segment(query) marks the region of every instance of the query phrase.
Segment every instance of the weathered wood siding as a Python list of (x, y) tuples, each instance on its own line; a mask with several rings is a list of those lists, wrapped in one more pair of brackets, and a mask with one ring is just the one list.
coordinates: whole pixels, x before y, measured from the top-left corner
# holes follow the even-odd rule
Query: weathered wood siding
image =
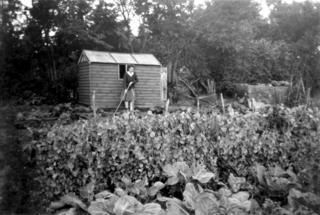
[(89, 64), (86, 62), (81, 62), (79, 65), (78, 82), (79, 84), (78, 89), (79, 103), (81, 104), (90, 105), (90, 88), (89, 69)]
[(120, 101), (120, 97), (122, 89), (122, 80), (119, 80), (118, 73), (118, 64), (111, 64), (93, 63), (90, 65), (91, 95), (95, 89), (96, 94), (96, 107), (114, 108), (118, 105)]
[(136, 106), (139, 107), (152, 107), (163, 104), (162, 103), (161, 98), (161, 87), (160, 82), (161, 78), (160, 73), (160, 66), (135, 65), (135, 70), (138, 76), (139, 81), (136, 85)]
[[(91, 96), (95, 89), (96, 97), (96, 107), (115, 108), (119, 103), (123, 85), (123, 80), (119, 79), (118, 64), (110, 64), (94, 63), (85, 65), (81, 63), (79, 73), (79, 103), (90, 105), (91, 101)], [(161, 78), (160, 73), (160, 66), (150, 66), (136, 65), (135, 70), (140, 81), (136, 85), (136, 107), (151, 107), (163, 104), (162, 103), (161, 98), (161, 87), (160, 82)]]

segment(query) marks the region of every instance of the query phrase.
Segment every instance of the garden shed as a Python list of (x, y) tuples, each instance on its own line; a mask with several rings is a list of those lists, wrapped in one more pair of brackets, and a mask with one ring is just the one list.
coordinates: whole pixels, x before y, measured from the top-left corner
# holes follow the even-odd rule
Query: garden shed
[(119, 104), (123, 85), (123, 75), (125, 74), (128, 65), (134, 65), (139, 81), (136, 85), (136, 107), (152, 107), (162, 105), (166, 98), (166, 73), (166, 69), (162, 67), (160, 63), (152, 54), (122, 53), (83, 50), (78, 62), (79, 69), (78, 78), (79, 83), (78, 88), (79, 104), (92, 105), (92, 96), (95, 91), (95, 102), (97, 107), (110, 108), (115, 108)]

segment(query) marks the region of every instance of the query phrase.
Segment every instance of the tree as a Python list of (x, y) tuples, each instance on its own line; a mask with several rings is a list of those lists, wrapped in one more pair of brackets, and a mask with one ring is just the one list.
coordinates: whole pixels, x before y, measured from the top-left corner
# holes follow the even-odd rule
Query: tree
[(119, 36), (118, 31), (119, 31), (118, 24), (116, 21), (117, 16), (118, 16), (115, 10), (116, 9), (112, 9), (113, 5), (105, 2), (101, 0), (94, 10), (93, 10), (91, 16), (90, 14), (89, 21), (92, 22), (92, 23), (89, 28), (93, 35), (97, 35), (96, 36), (101, 42), (101, 49), (108, 50), (117, 50), (121, 49)]
[(250, 0), (238, 1), (235, 0), (229, 1), (216, 0), (207, 5), (206, 9), (196, 12), (199, 14), (195, 22), (195, 28), (198, 34), (204, 41), (202, 45), (206, 51), (207, 60), (210, 68), (212, 77), (219, 81), (247, 81), (239, 79), (241, 77), (246, 77), (247, 68), (248, 63), (245, 56), (249, 55), (250, 46), (251, 42), (255, 40), (258, 25), (262, 20), (259, 14), (259, 9), (257, 4)]
[[(69, 91), (76, 90), (77, 84), (77, 61), (80, 54), (83, 49), (88, 49), (122, 51), (128, 50), (127, 40), (123, 36), (123, 23), (117, 21), (118, 15), (114, 5), (100, 1), (98, 5), (94, 6), (94, 0), (41, 0), (33, 2), (33, 7), (29, 10), (22, 8), (18, 1), (9, 1), (9, 7), (4, 17), (5, 25), (6, 26), (3, 39), (6, 45), (2, 50), (6, 50), (6, 58), (3, 62), (5, 70), (2, 73), (4, 84), (10, 92), (10, 94), (21, 95), (23, 91), (28, 90), (49, 98), (52, 101), (62, 101), (68, 99)], [(19, 26), (12, 23), (18, 23), (17, 13), (22, 13), (26, 14), (26, 24)]]
[(135, 3), (136, 13), (142, 17), (143, 23), (140, 27), (140, 30), (138, 38), (140, 46), (140, 50), (153, 53), (158, 57), (163, 64), (169, 66), (173, 77), (173, 82), (175, 82), (175, 73), (183, 66), (187, 66), (196, 75), (206, 70), (206, 64), (202, 60), (202, 56), (197, 43), (197, 37), (191, 26), (192, 16), (194, 9), (194, 4), (192, 0), (167, 1), (160, 1), (156, 0), (152, 1), (140, 0)]
[(294, 75), (303, 78), (306, 86), (314, 89), (319, 88), (319, 84), (320, 76), (319, 72), (320, 52), (319, 48), (320, 46), (320, 3), (313, 3), (306, 1), (308, 2), (300, 3), (295, 2), (291, 4), (279, 3), (273, 4), (274, 8), (270, 16), (270, 38), (274, 41), (284, 40), (291, 48), (295, 67), (291, 69)]
[(21, 84), (29, 75), (26, 69), (28, 69), (28, 63), (25, 67), (24, 64), (28, 62), (27, 52), (26, 54), (25, 49), (25, 44), (21, 43), (20, 40), (22, 33), (24, 24), (17, 21), (17, 17), (19, 13), (24, 15), (23, 8), (21, 4), (18, 0), (8, 1), (6, 5), (1, 5), (2, 9), (2, 19), (0, 32), (1, 38), (1, 42), (0, 51), (1, 55), (0, 66), (0, 87), (2, 90), (2, 95), (14, 93), (15, 89), (19, 87)]

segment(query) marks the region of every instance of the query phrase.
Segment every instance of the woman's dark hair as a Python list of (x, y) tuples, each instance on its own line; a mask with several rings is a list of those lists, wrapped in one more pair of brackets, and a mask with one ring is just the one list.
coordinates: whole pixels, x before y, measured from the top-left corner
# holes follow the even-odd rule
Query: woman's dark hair
[(135, 68), (135, 66), (131, 64), (127, 66), (127, 70), (128, 72), (130, 68), (136, 69)]

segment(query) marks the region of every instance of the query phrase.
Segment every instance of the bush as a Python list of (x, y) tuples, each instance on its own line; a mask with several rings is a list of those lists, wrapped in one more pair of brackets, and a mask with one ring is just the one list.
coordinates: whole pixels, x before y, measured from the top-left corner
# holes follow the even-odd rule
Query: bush
[(216, 172), (220, 180), (226, 182), (230, 171), (238, 176), (249, 176), (251, 171), (250, 167), (258, 162), (265, 166), (270, 166), (277, 164), (283, 168), (293, 167), (296, 172), (304, 171), (311, 180), (314, 174), (314, 169), (320, 168), (316, 160), (319, 156), (319, 145), (320, 133), (318, 128), (320, 117), (319, 113), (300, 107), (289, 109), (278, 106), (263, 113), (255, 113), (228, 115), (220, 115), (213, 113), (203, 113), (179, 112), (170, 114), (166, 116), (152, 114), (140, 115), (124, 114), (113, 119), (104, 118), (99, 120), (80, 120), (68, 125), (55, 124), (45, 138), (38, 138), (34, 146), (36, 153), (35, 159), (39, 175), (37, 179), (40, 183), (47, 200), (51, 200), (70, 192), (78, 193), (80, 188), (91, 182), (95, 184), (96, 190), (111, 189), (119, 183), (125, 174), (133, 180), (147, 178), (148, 183), (164, 180), (162, 165), (179, 161), (184, 161), (190, 165), (197, 161), (203, 162), (210, 171)]
[(223, 82), (222, 82), (218, 88), (218, 92), (220, 92), (227, 97), (232, 98), (244, 97), (247, 92), (247, 90), (245, 86), (238, 84), (227, 81)]

